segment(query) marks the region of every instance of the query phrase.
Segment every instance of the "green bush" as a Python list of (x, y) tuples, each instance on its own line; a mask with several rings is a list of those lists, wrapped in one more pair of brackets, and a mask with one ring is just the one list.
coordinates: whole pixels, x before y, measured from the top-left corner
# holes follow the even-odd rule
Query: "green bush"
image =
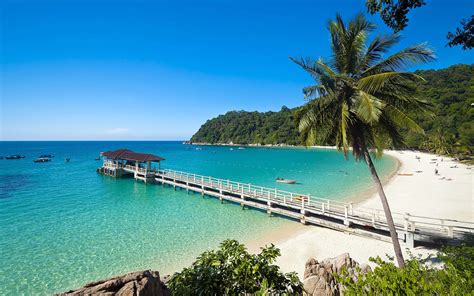
[(357, 281), (353, 281), (345, 270), (339, 275), (335, 275), (336, 279), (345, 287), (345, 295), (474, 295), (474, 246), (463, 245), (455, 247), (444, 247), (438, 255), (445, 267), (428, 267), (425, 263), (426, 259), (417, 258), (411, 257), (407, 262), (405, 268), (399, 268), (391, 261), (384, 261), (379, 257), (369, 259), (376, 264), (374, 271), (360, 277)]
[(174, 295), (241, 295), (247, 293), (259, 295), (273, 294), (284, 295), (284, 294), (299, 295), (302, 293), (302, 285), (295, 273), (284, 274), (280, 272), (279, 267), (273, 264), (278, 256), (280, 256), (280, 251), (272, 245), (268, 247), (263, 248), (259, 254), (249, 254), (244, 245), (240, 244), (235, 240), (224, 240), (217, 251), (207, 251), (200, 255), (192, 265), (173, 275), (168, 283), (169, 287)]

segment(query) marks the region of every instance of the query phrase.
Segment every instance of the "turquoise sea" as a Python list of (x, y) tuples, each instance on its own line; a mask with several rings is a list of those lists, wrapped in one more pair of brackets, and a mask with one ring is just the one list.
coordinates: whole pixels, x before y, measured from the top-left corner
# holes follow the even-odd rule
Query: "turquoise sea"
[[(166, 158), (161, 167), (272, 187), (334, 199), (344, 199), (364, 192), (372, 187), (371, 178), (364, 163), (344, 159), (342, 154), (330, 149), (280, 148), (259, 148), (231, 149), (227, 147), (204, 147), (200, 150), (180, 142), (0, 142), (0, 156), (15, 154), (26, 155), (24, 160), (0, 160), (0, 295), (36, 294), (48, 294), (78, 287), (88, 282), (131, 271), (147, 269), (159, 270), (163, 275), (189, 264), (196, 255), (209, 248), (215, 248), (223, 239), (232, 238), (245, 242), (295, 222), (279, 217), (270, 217), (256, 210), (242, 210), (239, 206), (226, 203), (222, 205), (218, 200), (166, 187), (136, 182), (132, 179), (115, 179), (97, 174), (96, 169), (102, 162), (94, 160), (101, 151), (126, 148), (139, 152), (152, 153)], [(388, 175), (396, 168), (396, 161), (388, 156), (376, 162), (381, 176)], [(33, 163), (33, 159), (42, 154), (55, 155), (51, 163)], [(299, 184), (291, 185), (274, 183), (277, 176), (297, 180)], [(69, 157), (71, 161), (67, 163), (63, 160)]]

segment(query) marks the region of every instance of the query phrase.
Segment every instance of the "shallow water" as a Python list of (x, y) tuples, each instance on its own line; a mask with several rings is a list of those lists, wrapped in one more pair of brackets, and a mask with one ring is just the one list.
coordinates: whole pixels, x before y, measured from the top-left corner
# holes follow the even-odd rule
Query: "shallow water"
[[(218, 200), (166, 187), (136, 182), (132, 179), (115, 179), (97, 174), (95, 170), (102, 162), (94, 160), (101, 151), (123, 148), (156, 154), (165, 158), (162, 167), (298, 192), (333, 199), (342, 199), (360, 193), (372, 187), (371, 178), (364, 163), (345, 161), (341, 153), (327, 149), (281, 148), (254, 148), (204, 147), (200, 150), (177, 142), (0, 142), (0, 155), (21, 154), (27, 158), (19, 160), (0, 160), (0, 294), (48, 294), (78, 287), (90, 281), (135, 270), (154, 269), (165, 275), (192, 262), (196, 255), (209, 248), (215, 248), (223, 239), (230, 238), (246, 241), (295, 222), (282, 218), (268, 216), (256, 210), (243, 210), (238, 206), (227, 203), (223, 206)], [(390, 157), (376, 162), (380, 175), (389, 175), (396, 165), (396, 161)], [(33, 159), (42, 154), (55, 154), (51, 163), (32, 163)], [(298, 180), (298, 184), (292, 185), (275, 183), (276, 176)], [(67, 157), (72, 158), (68, 164), (63, 160)]]

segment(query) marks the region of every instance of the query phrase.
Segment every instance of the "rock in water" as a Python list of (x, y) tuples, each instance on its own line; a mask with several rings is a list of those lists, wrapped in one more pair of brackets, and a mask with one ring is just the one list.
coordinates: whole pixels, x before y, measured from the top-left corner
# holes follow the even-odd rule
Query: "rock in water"
[(142, 271), (130, 273), (120, 276), (87, 284), (83, 287), (75, 290), (71, 290), (64, 293), (56, 294), (57, 296), (76, 295), (108, 295), (131, 296), (163, 296), (170, 295), (169, 291), (166, 286), (160, 279), (159, 272), (155, 271), (147, 270), (146, 271)]
[(341, 285), (337, 283), (332, 273), (340, 274), (344, 267), (347, 269), (348, 273), (355, 282), (358, 279), (359, 273), (357, 269), (361, 269), (360, 273), (364, 274), (371, 271), (371, 267), (365, 264), (360, 266), (357, 262), (350, 257), (349, 253), (345, 253), (333, 258), (328, 258), (318, 262), (315, 258), (311, 258), (306, 262), (305, 267), (304, 279), (303, 283), (304, 289), (304, 295), (313, 296), (326, 296), (341, 295), (342, 289)]

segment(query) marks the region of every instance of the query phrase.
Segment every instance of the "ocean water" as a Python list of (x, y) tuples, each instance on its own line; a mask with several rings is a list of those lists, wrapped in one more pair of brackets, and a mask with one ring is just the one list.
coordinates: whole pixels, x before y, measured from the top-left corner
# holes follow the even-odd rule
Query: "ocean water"
[[(341, 153), (327, 149), (283, 148), (254, 148), (204, 147), (198, 151), (195, 146), (183, 145), (179, 142), (0, 142), (0, 156), (15, 154), (26, 155), (24, 160), (0, 160), (0, 295), (48, 294), (78, 287), (88, 282), (131, 271), (147, 269), (159, 270), (163, 276), (187, 265), (204, 250), (217, 247), (222, 240), (232, 238), (245, 242), (296, 222), (279, 217), (269, 217), (258, 210), (242, 210), (238, 205), (222, 204), (216, 199), (156, 185), (146, 184), (129, 179), (115, 179), (97, 174), (96, 169), (102, 162), (94, 160), (101, 151), (123, 148), (155, 154), (166, 158), (161, 167), (250, 183), (333, 199), (345, 199), (364, 192), (373, 186), (365, 163), (345, 159)], [(386, 176), (396, 168), (396, 161), (388, 156), (376, 162), (380, 175)], [(33, 159), (42, 154), (56, 155), (51, 163), (33, 163)], [(293, 185), (275, 183), (275, 177), (295, 179), (299, 182)], [(67, 163), (63, 159), (71, 157), (71, 161)]]

